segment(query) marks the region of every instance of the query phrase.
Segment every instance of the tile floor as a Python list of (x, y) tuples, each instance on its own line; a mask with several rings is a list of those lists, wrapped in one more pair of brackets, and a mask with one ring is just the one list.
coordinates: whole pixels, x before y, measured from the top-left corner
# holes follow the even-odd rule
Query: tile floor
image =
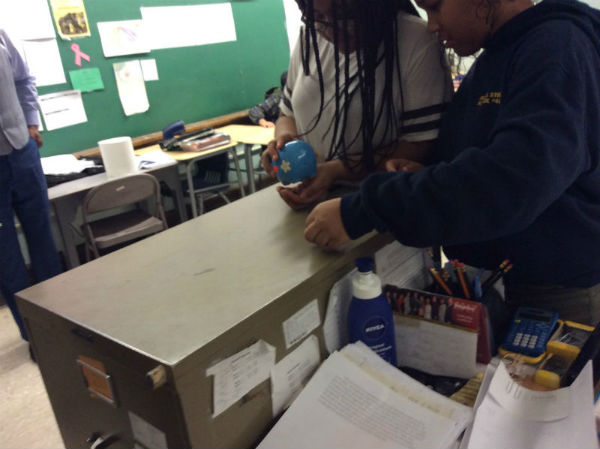
[(1, 306), (0, 311), (0, 449), (41, 448), (46, 449), (64, 448), (62, 440), (38, 367), (29, 357), (28, 344), (21, 339), (16, 325), (7, 306)]

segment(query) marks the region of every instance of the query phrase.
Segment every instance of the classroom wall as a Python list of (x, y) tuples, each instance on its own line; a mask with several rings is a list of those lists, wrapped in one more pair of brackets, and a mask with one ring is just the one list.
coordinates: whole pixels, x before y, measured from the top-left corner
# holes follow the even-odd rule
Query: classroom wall
[[(190, 47), (154, 50), (146, 54), (109, 58), (104, 57), (96, 23), (102, 21), (141, 19), (140, 6), (176, 6), (168, 0), (86, 0), (85, 4), (92, 36), (69, 41), (59, 39), (59, 49), (68, 83), (38, 88), (40, 94), (71, 90), (68, 71), (77, 69), (70, 46), (74, 42), (80, 45), (81, 50), (90, 55), (91, 63), (84, 62), (82, 68), (99, 67), (105, 90), (82, 94), (88, 122), (52, 131), (43, 131), (44, 146), (42, 156), (75, 152), (96, 146), (98, 140), (123, 135), (134, 137), (158, 131), (171, 122), (179, 120), (190, 123), (249, 108), (264, 99), (264, 92), (269, 88), (279, 84), (280, 73), (287, 69), (289, 61), (289, 46), (285, 25), (285, 16), (282, 0), (231, 0), (237, 37), (237, 41)], [(150, 108), (147, 112), (125, 117), (118, 95), (112, 63), (129, 60), (156, 58), (159, 81), (146, 81), (146, 87)], [(225, 2), (223, 0), (178, 0), (176, 5), (188, 5)], [(177, 24), (164, 24), (171, 27)]]

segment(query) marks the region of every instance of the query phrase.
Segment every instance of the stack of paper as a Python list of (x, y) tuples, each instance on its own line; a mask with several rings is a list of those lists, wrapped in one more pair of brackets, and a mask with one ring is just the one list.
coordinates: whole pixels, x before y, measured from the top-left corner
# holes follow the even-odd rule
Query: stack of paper
[(452, 446), (471, 420), (472, 414), (471, 409), (455, 402), (431, 390), (384, 361), (366, 346), (359, 342), (347, 346), (339, 352), (334, 352), (322, 365), (292, 405), (258, 447), (262, 449), (275, 448), (445, 448)]
[(63, 155), (58, 155), (41, 158), (42, 169), (45, 175), (61, 175), (73, 173), (79, 173), (88, 168), (96, 166), (93, 161), (85, 160), (78, 160), (73, 154), (65, 154)]
[(549, 391), (536, 391), (527, 389), (521, 386), (512, 379), (503, 363), (499, 364), (495, 372), (489, 366), (476, 405), (475, 419), (472, 426), (466, 433), (461, 445), (462, 448), (559, 448), (563, 449), (576, 448), (598, 448), (594, 415), (592, 365), (590, 361), (570, 387)]

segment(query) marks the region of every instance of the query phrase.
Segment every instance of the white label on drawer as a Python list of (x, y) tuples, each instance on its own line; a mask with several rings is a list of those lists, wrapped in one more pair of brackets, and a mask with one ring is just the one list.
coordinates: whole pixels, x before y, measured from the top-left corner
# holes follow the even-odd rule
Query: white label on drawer
[(144, 420), (132, 412), (128, 412), (134, 439), (149, 449), (163, 449), (168, 447), (165, 433)]
[(214, 410), (213, 417), (217, 416), (239, 400), (257, 385), (269, 378), (271, 369), (275, 363), (275, 347), (261, 340), (256, 343), (232, 356), (215, 364), (206, 371), (207, 376), (214, 376), (213, 401)]
[(285, 357), (272, 368), (271, 373), (272, 399), (273, 416), (275, 417), (288, 407), (297, 395), (302, 389), (310, 377), (317, 368), (320, 361), (320, 357), (318, 340), (316, 336), (311, 335), (297, 348)]
[(302, 340), (321, 324), (317, 299), (315, 299), (297, 312), (290, 318), (283, 322), (283, 330), (287, 349)]

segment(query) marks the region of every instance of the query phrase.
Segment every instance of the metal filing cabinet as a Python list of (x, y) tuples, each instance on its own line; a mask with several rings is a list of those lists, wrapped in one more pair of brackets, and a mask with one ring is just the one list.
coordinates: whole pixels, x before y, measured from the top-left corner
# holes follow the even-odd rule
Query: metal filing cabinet
[[(292, 211), (282, 202), (272, 187), (84, 265), (19, 293), (18, 300), (63, 439), (67, 447), (134, 447), (134, 435), (145, 434), (143, 443), (147, 446), (190, 447), (253, 447), (272, 424), (271, 390), (268, 380), (257, 386), (223, 413), (213, 418), (212, 378), (206, 375), (207, 368), (260, 340), (276, 347), (276, 362), (298, 346), (286, 350), (281, 323), (316, 298), (322, 323), (329, 291), (334, 282), (351, 269), (355, 257), (372, 254), (391, 238), (372, 233), (351, 244), (344, 253), (325, 252), (306, 242), (302, 236), (306, 214)], [(154, 389), (147, 374), (156, 368), (165, 376)], [(319, 338), (322, 359), (325, 355), (322, 330), (320, 326), (312, 333)], [(114, 399), (112, 403), (102, 398), (103, 393)]]

